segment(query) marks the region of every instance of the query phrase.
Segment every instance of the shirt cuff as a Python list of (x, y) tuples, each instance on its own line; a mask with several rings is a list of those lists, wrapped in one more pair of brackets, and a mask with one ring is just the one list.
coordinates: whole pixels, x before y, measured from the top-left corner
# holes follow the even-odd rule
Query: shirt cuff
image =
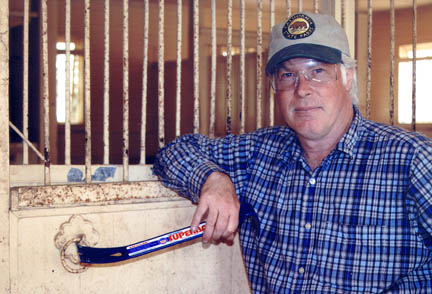
[(207, 179), (211, 173), (215, 172), (219, 172), (226, 173), (225, 171), (212, 162), (204, 162), (195, 167), (191, 173), (189, 187), (190, 195), (191, 199), (194, 203), (198, 203), (202, 187)]

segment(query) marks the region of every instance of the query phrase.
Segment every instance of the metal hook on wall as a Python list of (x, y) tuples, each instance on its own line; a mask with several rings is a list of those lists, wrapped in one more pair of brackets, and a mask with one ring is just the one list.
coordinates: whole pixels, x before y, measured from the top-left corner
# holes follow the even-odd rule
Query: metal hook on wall
[(81, 273), (87, 270), (88, 266), (81, 264), (78, 254), (76, 244), (87, 246), (93, 246), (97, 244), (99, 238), (99, 234), (93, 227), (92, 223), (79, 215), (72, 215), (69, 220), (61, 225), (59, 231), (54, 238), (55, 247), (60, 250), (60, 258), (63, 266), (69, 273)]

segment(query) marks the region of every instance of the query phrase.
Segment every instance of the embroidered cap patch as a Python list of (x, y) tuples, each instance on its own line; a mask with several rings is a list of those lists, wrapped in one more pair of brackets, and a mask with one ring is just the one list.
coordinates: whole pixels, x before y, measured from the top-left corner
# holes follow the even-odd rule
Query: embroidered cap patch
[(295, 14), (286, 22), (282, 30), (283, 36), (288, 39), (292, 40), (305, 38), (311, 35), (315, 30), (315, 24), (312, 19), (308, 16), (304, 14)]

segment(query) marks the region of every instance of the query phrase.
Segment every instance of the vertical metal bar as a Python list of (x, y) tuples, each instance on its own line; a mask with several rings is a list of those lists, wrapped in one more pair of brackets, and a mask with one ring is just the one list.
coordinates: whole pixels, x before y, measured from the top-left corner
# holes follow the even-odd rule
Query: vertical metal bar
[(45, 159), (44, 176), (44, 184), (49, 185), (51, 180), (50, 179), (50, 158), (49, 154), (50, 150), (49, 117), (50, 119), (49, 110), (49, 79), (48, 56), (48, 35), (47, 12), (47, 0), (41, 0), (41, 19), (42, 27), (41, 31), (42, 49), (42, 75), (43, 79), (42, 88), (43, 103), (44, 109), (44, 155)]
[(412, 50), (413, 48), (412, 70), (412, 121), (411, 123), (413, 132), (414, 131), (416, 131), (416, 77), (416, 66), (417, 56), (416, 52), (417, 44), (417, 1), (413, 0), (413, 38), (412, 43), (413, 41)]
[(86, 183), (91, 182), (91, 130), (91, 105), (90, 78), (90, 15), (90, 0), (85, 0), (84, 15), (84, 91), (85, 113), (85, 179)]
[(241, 0), (240, 3), (240, 99), (241, 103), (240, 122), (240, 133), (245, 133), (246, 104), (245, 93), (245, 0)]
[(262, 0), (257, 0), (257, 83), (256, 90), (257, 112), (257, 128), (262, 128)]
[[(28, 97), (29, 93), (28, 92), (28, 81), (29, 81), (28, 77), (29, 49), (29, 0), (24, 0), (23, 38), (23, 132), (24, 136), (28, 139)], [(23, 164), (28, 164), (29, 162), (28, 145), (23, 139)]]
[(128, 44), (129, 40), (128, 27), (129, 15), (128, 4), (128, 0), (123, 0), (123, 181), (129, 181), (129, 49)]
[(368, 0), (368, 60), (367, 79), (366, 100), (366, 116), (369, 120), (370, 116), (370, 112), (371, 94), (371, 77), (372, 55), (372, 0)]
[[(269, 104), (269, 123), (271, 126), (274, 125), (274, 92), (272, 91), (270, 91)], [(275, 2), (274, 0), (270, 0), (270, 32), (275, 23)]]
[(109, 67), (110, 59), (110, 49), (109, 45), (110, 41), (110, 0), (105, 0), (104, 7), (104, 99), (104, 107), (103, 114), (104, 112), (103, 125), (103, 137), (104, 155), (104, 159), (103, 161), (105, 165), (109, 164), (109, 126), (110, 100), (109, 96), (110, 78), (110, 71)]
[(145, 165), (146, 161), (146, 129), (147, 117), (146, 113), (147, 107), (147, 78), (148, 54), (149, 32), (149, 0), (144, 0), (144, 25), (143, 48), (143, 52), (142, 85), (142, 98), (141, 121), (141, 132), (140, 155), (140, 163)]
[(314, 13), (319, 13), (319, 0), (314, 0)]
[(395, 94), (394, 96), (394, 91), (395, 83), (394, 85), (395, 67), (395, 11), (394, 0), (390, 0), (390, 95), (389, 118), (389, 123), (394, 126), (394, 109), (395, 107), (394, 100)]
[(291, 15), (292, 11), (292, 5), (291, 0), (286, 0), (286, 16), (289, 17)]
[(70, 0), (65, 0), (65, 39), (66, 47), (65, 78), (65, 83), (66, 81), (65, 88), (65, 164), (70, 166), (71, 162), (71, 133), (70, 110), (71, 94), (70, 85), (71, 81), (70, 72), (70, 38), (71, 10), (71, 6)]
[(215, 137), (215, 127), (216, 105), (216, 77), (217, 55), (216, 30), (216, 0), (211, 0), (211, 17), (212, 21), (211, 30), (211, 78), (210, 101), (210, 120), (209, 133), (211, 137)]
[(194, 96), (194, 121), (193, 123), (194, 133), (199, 133), (199, 123), (200, 125), (199, 118), (199, 0), (194, 0), (193, 3), (193, 60), (193, 64), (194, 82), (193, 86)]
[(159, 147), (162, 148), (165, 144), (165, 138), (164, 115), (164, 0), (159, 0), (159, 5), (158, 28), (158, 72), (158, 100), (159, 112), (158, 110), (159, 116)]
[(345, 0), (340, 0), (341, 2), (341, 25), (344, 29), (345, 27), (345, 21), (346, 23), (345, 18)]
[(227, 3), (227, 62), (226, 91), (226, 111), (227, 109), (226, 118), (226, 133), (230, 135), (232, 128), (231, 124), (232, 112), (232, 85), (231, 81), (232, 67), (232, 0), (228, 0)]
[(178, 0), (177, 3), (177, 62), (176, 85), (176, 137), (179, 137), (181, 133), (181, 73), (182, 53), (181, 55), (182, 49), (182, 0)]
[(303, 1), (302, 0), (298, 0), (298, 10), (299, 12), (303, 11)]

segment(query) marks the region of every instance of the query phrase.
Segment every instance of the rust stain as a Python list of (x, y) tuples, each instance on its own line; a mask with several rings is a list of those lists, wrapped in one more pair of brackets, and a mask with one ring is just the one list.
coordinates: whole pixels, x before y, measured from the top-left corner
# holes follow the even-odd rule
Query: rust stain
[(57, 185), (29, 187), (17, 187), (11, 188), (12, 197), (18, 198), (13, 201), (12, 209), (17, 210), (26, 208), (41, 207), (63, 207), (80, 205), (104, 205), (120, 203), (137, 203), (160, 199), (169, 199), (179, 197), (176, 193), (162, 186), (159, 181), (148, 181), (144, 182), (116, 183), (83, 184), (81, 185)]

